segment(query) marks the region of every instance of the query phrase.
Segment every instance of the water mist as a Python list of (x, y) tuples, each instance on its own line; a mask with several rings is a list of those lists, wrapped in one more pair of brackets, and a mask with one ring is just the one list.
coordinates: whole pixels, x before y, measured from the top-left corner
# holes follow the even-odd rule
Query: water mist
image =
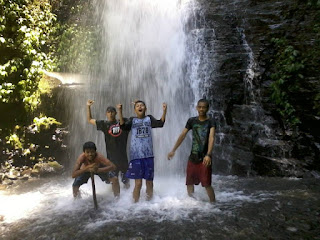
[(97, 143), (99, 151), (105, 153), (103, 134), (87, 123), (85, 109), (87, 99), (94, 99), (95, 103), (92, 107), (93, 119), (104, 119), (107, 106), (122, 103), (125, 117), (134, 116), (132, 101), (140, 99), (146, 102), (147, 112), (159, 120), (162, 114), (162, 103), (166, 102), (168, 106), (167, 118), (164, 128), (153, 130), (153, 140), (155, 156), (155, 166), (156, 176), (171, 175), (184, 172), (188, 154), (190, 150), (183, 144), (172, 161), (168, 162), (166, 155), (172, 148), (191, 113), (190, 108), (194, 101), (191, 86), (187, 79), (185, 70), (187, 65), (186, 55), (186, 37), (185, 27), (192, 1), (168, 0), (121, 0), (110, 0), (108, 1), (96, 1), (96, 9), (97, 23), (101, 29), (101, 56), (95, 69), (89, 71), (89, 76), (83, 88), (74, 98), (73, 103), (74, 114), (71, 126), (72, 141), (71, 146), (74, 150), (74, 158), (78, 155), (84, 141), (92, 140)]

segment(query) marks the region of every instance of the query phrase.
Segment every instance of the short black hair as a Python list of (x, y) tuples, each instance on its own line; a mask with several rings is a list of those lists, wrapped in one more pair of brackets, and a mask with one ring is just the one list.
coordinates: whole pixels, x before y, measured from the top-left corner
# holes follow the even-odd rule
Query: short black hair
[(141, 100), (138, 100), (134, 102), (134, 107), (135, 107), (137, 103), (141, 103), (145, 105), (143, 106), (146, 106), (145, 102)]
[(108, 106), (106, 110), (106, 112), (113, 112), (111, 111), (116, 112), (116, 109), (112, 106)]
[(86, 149), (94, 149), (96, 151), (97, 148), (96, 147), (95, 143), (90, 141), (86, 142), (83, 144), (83, 151), (84, 153)]
[(200, 99), (197, 104), (197, 106), (200, 102), (205, 103), (206, 103), (208, 109), (209, 107), (209, 101), (208, 100), (203, 98), (204, 99)]

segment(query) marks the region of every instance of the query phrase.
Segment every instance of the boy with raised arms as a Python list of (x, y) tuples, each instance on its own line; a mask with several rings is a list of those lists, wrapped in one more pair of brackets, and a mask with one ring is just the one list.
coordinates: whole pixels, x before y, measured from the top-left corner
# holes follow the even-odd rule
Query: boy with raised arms
[(160, 120), (155, 119), (152, 115), (146, 115), (146, 105), (142, 100), (138, 100), (134, 102), (134, 110), (136, 114), (136, 117), (130, 117), (128, 121), (125, 122), (122, 115), (122, 105), (120, 104), (117, 105), (121, 127), (123, 129), (131, 130), (130, 147), (130, 161), (128, 170), (126, 174), (127, 177), (135, 180), (135, 186), (133, 192), (133, 196), (134, 202), (138, 202), (140, 197), (140, 193), (142, 185), (142, 179), (146, 179), (146, 188), (147, 200), (151, 199), (153, 195), (154, 162), (153, 145), (152, 140), (152, 136), (151, 132), (152, 128), (160, 128), (164, 126), (167, 109), (167, 104), (163, 102), (163, 112), (162, 116)]
[(106, 150), (108, 159), (109, 159), (116, 165), (117, 169), (115, 172), (116, 181), (112, 184), (112, 188), (114, 195), (118, 197), (120, 195), (119, 172), (121, 172), (121, 180), (125, 188), (129, 189), (129, 179), (125, 175), (128, 168), (128, 162), (126, 149), (127, 147), (127, 140), (129, 131), (123, 130), (120, 127), (119, 121), (115, 118), (117, 113), (115, 108), (109, 105), (106, 110), (106, 114), (107, 120), (97, 120), (92, 117), (91, 111), (91, 107), (95, 101), (89, 99), (87, 102), (87, 119), (89, 123), (95, 126), (98, 131), (102, 131), (104, 133)]

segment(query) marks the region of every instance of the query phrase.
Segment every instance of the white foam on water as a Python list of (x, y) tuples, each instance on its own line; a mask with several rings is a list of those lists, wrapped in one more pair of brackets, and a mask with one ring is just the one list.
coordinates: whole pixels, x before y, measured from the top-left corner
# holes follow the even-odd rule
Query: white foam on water
[[(112, 192), (111, 185), (103, 183), (98, 177), (95, 177), (96, 190), (99, 208), (97, 211), (98, 217), (86, 224), (86, 228), (93, 229), (109, 222), (114, 222), (133, 221), (137, 219), (142, 219), (156, 221), (160, 222), (168, 220), (173, 221), (186, 220), (195, 221), (198, 215), (209, 214), (223, 214), (225, 211), (220, 209), (225, 205), (234, 204), (239, 205), (245, 202), (255, 202), (262, 201), (267, 197), (259, 193), (254, 195), (245, 193), (229, 187), (219, 186), (227, 182), (234, 181), (236, 177), (225, 177), (213, 175), (213, 186), (216, 190), (216, 194), (217, 202), (213, 204), (209, 203), (205, 189), (200, 186), (195, 186), (195, 191), (194, 198), (188, 197), (185, 184), (185, 177), (179, 177), (165, 178), (157, 177), (154, 181), (154, 198), (150, 201), (146, 201), (145, 186), (145, 181), (143, 184), (139, 203), (133, 203), (132, 194), (134, 184), (133, 180), (129, 189), (125, 189), (121, 188), (121, 196), (119, 200), (115, 200)], [(12, 223), (24, 219), (33, 218), (37, 219), (39, 223), (47, 221), (53, 216), (66, 215), (72, 215), (76, 216), (81, 212), (93, 211), (94, 206), (93, 204), (91, 182), (87, 184), (82, 185), (80, 189), (82, 197), (81, 199), (74, 200), (72, 194), (72, 179), (55, 181), (45, 184), (33, 191), (27, 193), (11, 195), (6, 195), (0, 192), (0, 215), (4, 217), (4, 223)]]
[(40, 203), (45, 197), (43, 194), (38, 191), (34, 192), (32, 192), (24, 194), (18, 195), (8, 195), (2, 192), (0, 192), (0, 216), (2, 216), (4, 221), (8, 223), (14, 222), (20, 219), (30, 215), (39, 205)]

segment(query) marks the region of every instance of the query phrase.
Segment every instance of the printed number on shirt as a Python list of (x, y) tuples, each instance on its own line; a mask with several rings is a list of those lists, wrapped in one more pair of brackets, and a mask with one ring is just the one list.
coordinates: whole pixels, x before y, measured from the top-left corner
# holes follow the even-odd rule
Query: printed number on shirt
[(149, 137), (150, 134), (149, 129), (148, 127), (140, 127), (135, 130), (137, 130), (136, 135), (136, 137), (140, 138)]

